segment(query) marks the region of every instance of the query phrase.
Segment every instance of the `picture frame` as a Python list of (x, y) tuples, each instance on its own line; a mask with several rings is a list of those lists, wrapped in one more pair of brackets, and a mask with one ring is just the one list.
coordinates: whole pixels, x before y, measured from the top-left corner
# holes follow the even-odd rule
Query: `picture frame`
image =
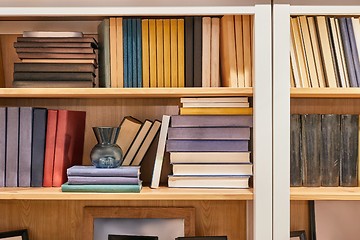
[(306, 235), (304, 230), (300, 230), (302, 231), (291, 231), (290, 234), (290, 239), (293, 240), (306, 240)]
[(23, 229), (19, 230), (3, 232), (0, 232), (0, 239), (3, 240), (29, 240), (27, 229)]

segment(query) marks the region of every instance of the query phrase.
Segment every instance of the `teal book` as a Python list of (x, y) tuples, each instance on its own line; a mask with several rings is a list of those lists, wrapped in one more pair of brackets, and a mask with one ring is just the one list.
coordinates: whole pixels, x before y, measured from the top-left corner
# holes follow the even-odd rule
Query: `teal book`
[(123, 22), (123, 75), (124, 87), (127, 88), (128, 86), (128, 40), (127, 42), (128, 36), (128, 31), (127, 33), (128, 25), (128, 19), (125, 19), (124, 17)]
[(110, 49), (110, 32), (109, 19), (105, 19), (99, 24), (98, 29), (98, 42), (99, 48), (98, 52), (99, 72), (99, 86), (102, 87), (110, 88), (111, 87), (110, 82)]
[(142, 87), (142, 32), (141, 23), (141, 19), (136, 19), (137, 27), (137, 32), (136, 36), (137, 48), (136, 46), (137, 52), (137, 87)]
[(112, 193), (138, 193), (141, 191), (142, 185), (141, 183), (136, 185), (85, 185), (70, 185), (67, 183), (65, 183), (61, 185), (62, 192), (91, 192)]

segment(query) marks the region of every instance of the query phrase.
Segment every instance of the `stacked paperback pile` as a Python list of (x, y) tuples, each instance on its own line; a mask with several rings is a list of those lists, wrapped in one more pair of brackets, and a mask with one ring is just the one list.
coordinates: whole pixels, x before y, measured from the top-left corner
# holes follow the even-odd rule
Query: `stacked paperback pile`
[(13, 87), (93, 87), (95, 84), (95, 80), (97, 64), (95, 49), (97, 49), (97, 41), (91, 37), (84, 37), (81, 32), (24, 32), (23, 36), (18, 38), (14, 45), (18, 56), (23, 62), (14, 64), (14, 76)]
[(291, 87), (302, 88), (313, 87), (313, 88), (324, 87), (338, 88), (354, 87), (360, 87), (360, 18), (341, 17), (309, 16), (291, 17)]
[[(170, 153), (170, 163), (172, 164), (173, 174), (169, 176), (168, 183), (168, 187), (188, 187), (211, 188), (249, 188), (249, 179), (252, 174), (252, 165), (250, 161), (249, 143), (251, 138), (252, 116), (248, 115), (210, 115), (208, 112), (207, 115), (186, 115), (172, 116), (170, 126), (168, 130), (168, 137), (166, 145), (166, 151)], [(240, 100), (244, 101), (246, 98), (215, 98), (210, 101), (215, 105), (221, 106), (221, 99), (227, 106), (228, 101), (236, 101)]]
[(68, 182), (62, 185), (62, 192), (67, 192), (133, 192), (137, 193), (141, 191), (142, 186), (142, 182), (140, 180), (140, 166), (127, 166), (116, 168), (97, 168), (93, 166), (73, 166), (67, 170)]
[(2, 107), (0, 110), (0, 187), (43, 187), (58, 187), (66, 181), (66, 169), (72, 165), (81, 164), (82, 160), (85, 126), (85, 119), (86, 113), (79, 111), (57, 110), (48, 110), (44, 108), (20, 107)]

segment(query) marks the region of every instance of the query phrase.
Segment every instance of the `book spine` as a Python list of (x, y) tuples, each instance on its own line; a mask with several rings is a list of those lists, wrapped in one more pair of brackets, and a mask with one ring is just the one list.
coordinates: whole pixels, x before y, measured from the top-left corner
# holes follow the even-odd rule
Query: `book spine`
[(149, 56), (150, 76), (150, 87), (157, 87), (157, 66), (156, 39), (156, 24), (155, 19), (149, 19)]
[(118, 168), (112, 168), (104, 169), (88, 167), (79, 168), (75, 166), (76, 167), (71, 167), (67, 169), (67, 175), (70, 176), (74, 176), (95, 177), (104, 177), (108, 176), (117, 177), (134, 177), (138, 178), (139, 176), (139, 168), (131, 167), (132, 168), (126, 167), (127, 168), (122, 167)]
[(339, 186), (340, 160), (340, 142), (339, 140), (341, 136), (340, 133), (340, 115), (334, 114), (325, 114), (321, 116), (321, 146), (320, 157), (321, 179), (321, 186), (333, 187), (334, 186)]
[(135, 185), (139, 184), (139, 179), (134, 177), (93, 177), (73, 176), (68, 176), (68, 184), (71, 185)]
[(47, 122), (46, 137), (45, 153), (44, 162), (44, 171), (43, 186), (46, 187), (52, 187), (53, 174), (54, 166), (54, 160), (55, 148), (57, 129), (58, 114), (58, 110), (48, 110)]
[(188, 115), (184, 116), (180, 115), (171, 116), (171, 127), (253, 127), (253, 117), (248, 115), (238, 116), (234, 115), (230, 116), (209, 116), (193, 115), (195, 116)]
[(164, 60), (164, 81), (165, 87), (171, 87), (171, 28), (170, 19), (164, 19), (163, 22), (163, 36)]
[(178, 37), (178, 33), (177, 29), (178, 25), (177, 24), (178, 20), (176, 19), (170, 19), (170, 35), (171, 61), (170, 65), (171, 73), (171, 87), (178, 87), (178, 43), (177, 45)]
[(357, 83), (359, 87), (360, 85), (360, 64), (358, 52), (358, 47), (360, 47), (360, 46), (357, 46), (355, 36), (353, 24), (351, 18), (346, 18), (346, 22), (347, 24), (350, 42), (351, 50), (352, 54), (351, 54), (354, 62), (355, 74), (357, 79)]
[(321, 185), (320, 170), (320, 160), (321, 126), (321, 116), (316, 114), (305, 114), (301, 116), (302, 125), (301, 128), (301, 146), (302, 144), (301, 160), (303, 163), (303, 186), (312, 187), (319, 186)]
[(340, 67), (339, 63), (340, 64), (337, 60), (337, 58), (335, 50), (335, 36), (336, 32), (332, 31), (331, 24), (331, 19), (330, 17), (326, 17), (326, 22), (329, 40), (330, 40), (330, 47), (331, 55), (335, 73), (335, 77), (336, 83), (338, 87), (341, 87), (340, 72), (339, 67)]
[(156, 53), (157, 79), (157, 87), (165, 87), (164, 72), (164, 31), (163, 24), (164, 20), (162, 19), (157, 19), (155, 20), (156, 24)]
[(61, 186), (62, 192), (93, 192), (122, 193), (139, 193), (141, 190), (141, 185), (74, 185), (64, 184)]
[(195, 139), (202, 140), (250, 140), (250, 128), (225, 128), (221, 127), (217, 128), (208, 128), (204, 127), (198, 128), (174, 128), (170, 127), (168, 131), (168, 139), (191, 140), (197, 140)]
[(14, 72), (88, 72), (95, 73), (95, 67), (93, 64), (89, 64), (83, 63), (85, 64), (77, 63), (52, 63), (54, 64), (48, 63), (14, 63)]
[(244, 140), (168, 140), (166, 144), (166, 152), (203, 152), (205, 151), (210, 152), (241, 152), (248, 151), (248, 142), (250, 141)]
[(137, 29), (136, 41), (137, 55), (137, 87), (143, 87), (142, 80), (142, 28), (141, 19), (136, 19)]
[(128, 39), (128, 30), (127, 32), (128, 26), (128, 19), (124, 18), (123, 21), (123, 59), (123, 76), (124, 86), (125, 88), (129, 87), (128, 84)]
[(184, 21), (185, 27), (185, 87), (194, 87), (194, 17), (185, 17)]
[(88, 81), (93, 82), (95, 77), (93, 73), (88, 73), (80, 72), (76, 73), (68, 72), (14, 72), (14, 81)]
[(251, 108), (235, 108), (231, 107), (227, 108), (219, 108), (213, 107), (215, 108), (209, 107), (199, 108), (193, 107), (195, 108), (182, 108), (184, 107), (180, 108), (180, 115), (252, 115), (253, 113), (253, 109)]
[(18, 187), (18, 153), (19, 131), (19, 107), (7, 107), (7, 127), (6, 143), (7, 141), (6, 148), (6, 169), (5, 173), (6, 177), (5, 184), (8, 187)]
[(302, 186), (302, 165), (300, 153), (301, 153), (301, 122), (300, 115), (298, 114), (292, 114), (290, 117), (290, 186)]
[(357, 186), (358, 184), (358, 142), (359, 126), (358, 128), (359, 120), (359, 115), (341, 115), (341, 136), (340, 141), (341, 146), (340, 165), (340, 186), (353, 187)]
[(131, 19), (132, 23), (132, 36), (131, 34), (132, 46), (132, 87), (138, 87), (137, 82), (138, 82), (137, 69), (138, 68), (137, 63), (137, 51), (138, 53), (137, 44), (137, 19)]
[(110, 26), (109, 19), (104, 19), (100, 24), (98, 28), (99, 50), (99, 86), (108, 88), (111, 87), (110, 82)]
[(147, 19), (143, 19), (141, 20), (142, 22), (142, 70), (143, 75), (142, 78), (142, 85), (147, 88), (150, 87), (150, 77), (149, 48), (149, 20)]
[(203, 17), (202, 20), (202, 87), (210, 87), (211, 73), (211, 63), (210, 59), (211, 53), (211, 18), (209, 17)]
[(185, 47), (184, 38), (184, 19), (178, 19), (177, 24), (178, 25), (177, 27), (178, 35), (177, 33), (178, 40), (177, 38), (178, 48), (177, 46), (178, 54), (177, 52), (178, 60), (178, 87), (185, 87), (185, 53), (184, 45)]
[(7, 137), (6, 131), (7, 109), (4, 107), (0, 107), (0, 187), (5, 187), (5, 176), (6, 156), (6, 135)]
[(128, 62), (127, 66), (128, 70), (128, 87), (131, 88), (133, 87), (133, 64), (135, 64), (133, 61), (133, 53), (134, 55), (133, 48), (133, 34), (132, 19), (127, 19), (127, 25), (128, 23), (127, 32), (128, 37), (127, 37), (128, 57)]
[(194, 71), (194, 75), (193, 79), (194, 83), (194, 87), (201, 87), (202, 85), (202, 17), (198, 16), (197, 16), (195, 17), (194, 18), (194, 43), (193, 54), (194, 58), (193, 65), (196, 66), (193, 70)]

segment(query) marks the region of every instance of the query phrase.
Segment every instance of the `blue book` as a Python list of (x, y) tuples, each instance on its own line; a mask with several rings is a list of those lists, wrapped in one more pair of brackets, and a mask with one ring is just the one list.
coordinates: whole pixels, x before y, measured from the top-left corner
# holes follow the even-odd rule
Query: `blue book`
[(131, 35), (132, 43), (132, 81), (132, 87), (138, 87), (137, 84), (137, 19), (132, 19), (132, 37)]
[(359, 57), (357, 49), (358, 46), (356, 44), (355, 35), (351, 18), (346, 18), (350, 42), (351, 50), (354, 63), (355, 73), (357, 81), (358, 86), (360, 86), (360, 66)]
[(128, 71), (128, 77), (127, 82), (128, 80), (127, 87), (131, 88), (132, 86), (133, 88), (133, 81), (132, 83), (133, 75), (133, 70), (132, 66), (134, 63), (133, 64), (133, 59), (132, 38), (132, 29), (133, 31), (132, 24), (132, 20), (130, 19), (129, 18), (127, 22), (128, 24), (127, 32), (128, 36), (127, 40), (128, 50), (127, 48), (128, 56), (128, 63), (127, 67)]
[(137, 19), (137, 56), (137, 87), (142, 87), (142, 32), (141, 23), (141, 19)]
[(128, 43), (127, 38), (128, 40), (128, 34), (127, 30), (128, 26), (128, 19), (125, 19), (124, 17), (123, 22), (123, 76), (124, 86), (125, 88), (129, 87), (128, 84), (128, 67)]

